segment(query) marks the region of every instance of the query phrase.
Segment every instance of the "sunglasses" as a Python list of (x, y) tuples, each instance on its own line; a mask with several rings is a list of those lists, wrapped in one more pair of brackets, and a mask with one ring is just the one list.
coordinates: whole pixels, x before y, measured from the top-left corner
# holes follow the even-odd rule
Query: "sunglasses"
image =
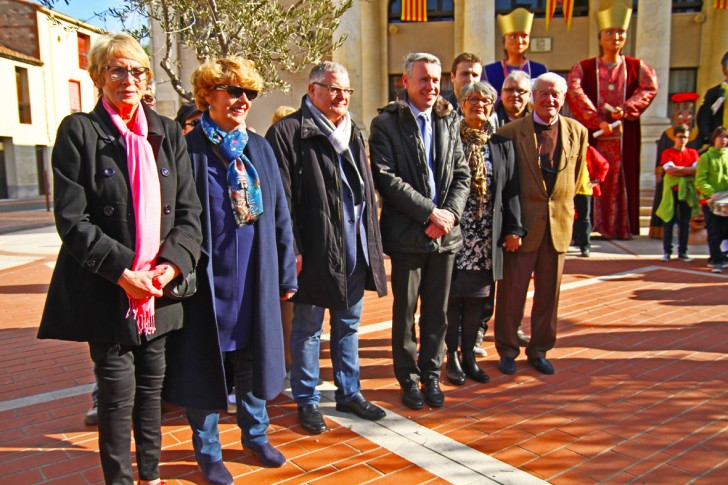
[(146, 67), (135, 67), (128, 69), (121, 66), (104, 66), (104, 69), (109, 73), (109, 78), (113, 81), (119, 81), (125, 79), (128, 74), (131, 74), (133, 79), (139, 82), (146, 80), (148, 77), (150, 69)]
[(236, 99), (240, 98), (244, 93), (248, 101), (252, 101), (257, 98), (259, 92), (257, 91), (233, 85), (227, 85), (226, 84), (215, 86), (214, 90), (221, 91), (225, 91), (232, 97)]
[(183, 124), (183, 126), (190, 126), (194, 128), (195, 127), (200, 123), (200, 119), (193, 119), (195, 120), (188, 121)]

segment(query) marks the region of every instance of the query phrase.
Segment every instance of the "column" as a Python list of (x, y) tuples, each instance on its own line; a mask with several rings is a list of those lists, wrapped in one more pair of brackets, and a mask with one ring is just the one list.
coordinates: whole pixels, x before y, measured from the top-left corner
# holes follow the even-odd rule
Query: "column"
[(456, 32), (459, 32), (458, 26), (459, 22), (458, 15), (458, 10), (462, 13), (462, 50), (457, 49), (459, 44), (456, 39), (455, 45), (457, 52), (454, 53), (454, 57), (461, 52), (469, 52), (477, 54), (486, 64), (496, 61), (496, 56), (495, 45), (500, 45), (500, 41), (494, 44), (495, 23), (495, 2), (484, 2), (480, 0), (462, 0), (462, 8), (458, 9), (456, 2)]
[(720, 60), (728, 48), (728, 10), (715, 9), (712, 1), (704, 6), (704, 12), (696, 16), (696, 20), (703, 22), (701, 45), (701, 52), (700, 67), (698, 71), (697, 91), (702, 95), (710, 88), (720, 83), (724, 78), (720, 64)]
[(670, 57), (671, 13), (672, 2), (668, 0), (643, 0), (639, 2), (635, 35), (635, 56), (650, 66), (656, 71), (658, 79), (658, 92), (651, 105), (640, 118), (642, 134), (641, 161), (641, 179), (640, 184), (643, 189), (654, 189), (655, 142), (660, 138), (663, 131), (670, 126), (670, 121), (667, 116)]

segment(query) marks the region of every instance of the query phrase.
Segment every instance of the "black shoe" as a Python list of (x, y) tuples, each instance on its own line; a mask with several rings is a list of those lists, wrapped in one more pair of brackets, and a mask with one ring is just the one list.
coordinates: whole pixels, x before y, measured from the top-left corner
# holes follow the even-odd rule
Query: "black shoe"
[(528, 363), (534, 368), (538, 371), (544, 374), (548, 375), (552, 375), (555, 371), (553, 366), (546, 358), (540, 357), (538, 358), (528, 358)]
[(94, 403), (92, 407), (87, 411), (84, 417), (84, 423), (90, 426), (94, 426), (98, 424), (98, 403)]
[(473, 352), (467, 352), (463, 351), (463, 370), (465, 374), (473, 380), (480, 383), (486, 383), (490, 380), (489, 376), (482, 371), (478, 366), (476, 362), (475, 356)]
[(439, 384), (439, 379), (436, 377), (431, 377), (427, 382), (423, 382), (424, 398), (427, 403), (432, 407), (442, 407), (444, 403), (444, 395), (441, 390)]
[(510, 357), (501, 357), (498, 366), (499, 370), (504, 374), (510, 375), (515, 374), (516, 370), (516, 363), (514, 358)]
[(517, 339), (520, 347), (526, 347), (529, 345), (530, 341), (530, 337), (526, 335), (524, 331), (520, 328), (517, 331)]
[(454, 385), (458, 385), (459, 386), (464, 384), (466, 376), (461, 367), (459, 356), (457, 351), (447, 352), (446, 371), (448, 381)]
[(301, 425), (305, 430), (313, 434), (320, 434), (328, 430), (327, 426), (319, 409), (318, 405), (312, 404), (308, 405), (298, 406), (298, 418)]
[(415, 409), (416, 410), (420, 409), (424, 406), (424, 402), (417, 383), (412, 381), (402, 385), (402, 401), (404, 405), (411, 409)]
[(355, 414), (361, 418), (366, 420), (375, 421), (384, 418), (386, 415), (385, 411), (377, 406), (366, 400), (361, 394), (357, 394), (351, 401), (339, 403), (341, 402), (336, 402), (336, 410), (342, 412)]

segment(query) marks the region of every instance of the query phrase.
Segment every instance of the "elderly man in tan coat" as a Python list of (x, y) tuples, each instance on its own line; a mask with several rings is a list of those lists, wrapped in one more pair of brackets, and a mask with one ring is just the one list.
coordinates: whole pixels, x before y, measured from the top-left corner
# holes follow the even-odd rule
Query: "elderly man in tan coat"
[(534, 112), (502, 127), (497, 133), (513, 140), (520, 186), (522, 224), (529, 232), (522, 241), (517, 235), (510, 235), (505, 239), (504, 278), (498, 284), (495, 319), (496, 348), (500, 356), (499, 369), (506, 374), (513, 374), (516, 370), (515, 358), (520, 353), (516, 331), (522, 319), (531, 276), (533, 274), (535, 287), (531, 317), (531, 340), (526, 349), (529, 364), (541, 373), (554, 374), (554, 367), (546, 358), (546, 353), (553, 348), (556, 340), (559, 291), (565, 257), (571, 238), (574, 213), (573, 201), (578, 180), (586, 175), (587, 130), (576, 121), (558, 114), (563, 105), (567, 87), (564, 79), (552, 72), (537, 77), (533, 90), (534, 98)]

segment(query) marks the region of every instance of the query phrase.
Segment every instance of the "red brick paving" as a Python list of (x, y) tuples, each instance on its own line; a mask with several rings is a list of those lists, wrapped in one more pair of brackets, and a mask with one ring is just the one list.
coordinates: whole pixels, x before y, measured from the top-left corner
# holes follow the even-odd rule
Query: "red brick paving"
[[(487, 385), (443, 386), (448, 400), (444, 409), (413, 411), (402, 407), (391, 367), (388, 330), (361, 335), (362, 384), (366, 396), (414, 421), (531, 474), (557, 484), (600, 483), (728, 483), (728, 425), (725, 411), (728, 406), (728, 334), (723, 327), (728, 321), (728, 278), (707, 274), (702, 263), (671, 263), (667, 268), (643, 257), (567, 259), (564, 284), (653, 266), (657, 269), (561, 291), (560, 334), (556, 349), (549, 354), (558, 370), (554, 376), (541, 376), (519, 359), (516, 376), (500, 375), (490, 333), (481, 364), (493, 379)], [(331, 431), (316, 437), (305, 434), (297, 423), (294, 403), (282, 395), (269, 404), (271, 419), (270, 440), (290, 459), (282, 469), (261, 469), (256, 459), (241, 448), (233, 417), (225, 416), (221, 425), (225, 460), (240, 483), (252, 480), (262, 483), (444, 483), (441, 479), (330, 420)], [(54, 259), (42, 257), (40, 261), (0, 272), (0, 364), (0, 402), (94, 382), (85, 344), (34, 339), (51, 270), (41, 263)], [(75, 396), (0, 413), (0, 484), (99, 483), (102, 479), (98, 460), (95, 430), (81, 423), (90, 398)], [(192, 454), (190, 433), (179, 411), (165, 413), (162, 475), (171, 483), (203, 483)], [(363, 326), (389, 320), (391, 299), (367, 296)], [(332, 377), (325, 347), (322, 373), (327, 380)]]

